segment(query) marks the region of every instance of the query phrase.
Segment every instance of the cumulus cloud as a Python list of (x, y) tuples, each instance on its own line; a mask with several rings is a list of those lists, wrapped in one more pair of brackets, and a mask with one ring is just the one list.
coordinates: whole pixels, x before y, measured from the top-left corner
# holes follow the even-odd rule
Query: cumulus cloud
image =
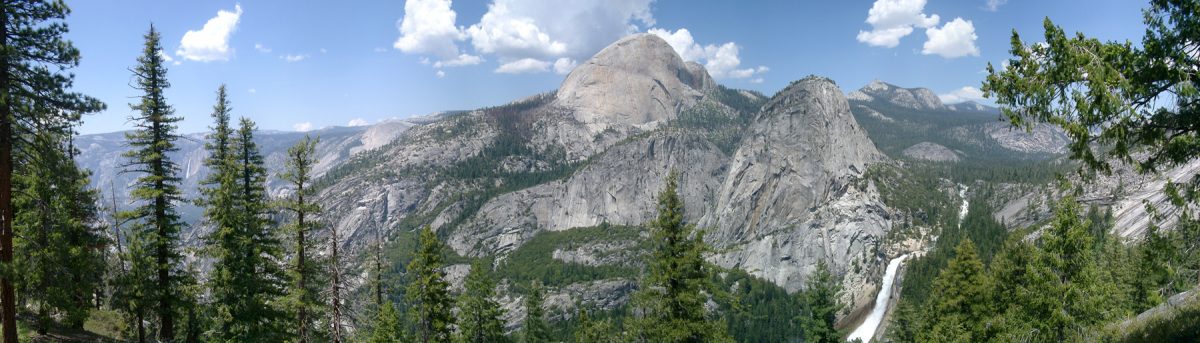
[(1007, 0), (987, 0), (985, 8), (986, 10), (994, 12), (998, 10), (1000, 6), (1004, 5), (1009, 1)]
[(313, 128), (313, 124), (310, 122), (300, 122), (302, 123), (297, 123), (293, 125), (294, 132), (295, 131), (304, 132), (311, 131)]
[(261, 53), (268, 53), (272, 52), (272, 49), (260, 43), (256, 43), (254, 46), (255, 50)]
[[(405, 5), (405, 14), (400, 23), (401, 36), (393, 46), (404, 53), (428, 55), (437, 60), (426, 64), (438, 68), (479, 64), (485, 60), (481, 55), (490, 55), (501, 64), (495, 72), (566, 72), (577, 60), (589, 57), (600, 49), (623, 36), (639, 31), (655, 23), (649, 7), (653, 0), (563, 0), (550, 2), (534, 0), (493, 0), (479, 22), (465, 27), (458, 26), (450, 0), (408, 0)], [(463, 47), (469, 47), (473, 52), (464, 51)]]
[(900, 39), (912, 33), (914, 27), (927, 28), (936, 26), (940, 20), (937, 14), (927, 15), (923, 13), (926, 0), (877, 0), (869, 11), (866, 22), (872, 26), (872, 31), (860, 31), (856, 37), (858, 41), (872, 46), (892, 48), (898, 45)]
[(302, 61), (310, 57), (308, 54), (284, 54), (286, 55), (281, 55), (280, 58), (290, 63), (291, 62), (297, 62)]
[(562, 75), (568, 74), (571, 71), (577, 66), (577, 61), (566, 57), (564, 57), (556, 60), (553, 65), (555, 73)]
[(964, 86), (964, 87), (954, 90), (948, 93), (938, 95), (942, 102), (948, 104), (953, 104), (968, 101), (981, 101), (984, 99), (982, 91), (974, 87), (968, 86)]
[(179, 49), (176, 50), (176, 55), (188, 60), (204, 62), (219, 61), (228, 61), (235, 51), (229, 47), (229, 40), (237, 25), (243, 12), (240, 4), (236, 4), (234, 11), (219, 10), (216, 16), (208, 20), (200, 30), (190, 30), (184, 34), (181, 40)]
[(921, 54), (930, 55), (937, 55), (947, 58), (956, 58), (966, 56), (979, 56), (980, 53), (978, 47), (974, 44), (977, 38), (972, 21), (956, 18), (944, 24), (941, 28), (933, 27), (927, 29), (926, 32), (928, 39), (924, 44)]
[(497, 73), (515, 74), (544, 72), (548, 71), (551, 66), (551, 62), (530, 58), (525, 58), (503, 64), (493, 71)]
[(719, 45), (711, 44), (705, 45), (697, 44), (689, 30), (682, 28), (672, 32), (668, 30), (654, 28), (647, 31), (662, 38), (686, 61), (693, 61), (703, 64), (711, 76), (718, 79), (730, 78), (735, 79), (747, 78), (767, 72), (769, 68), (762, 66), (751, 68), (741, 68), (740, 48), (735, 42), (729, 42)]
[(405, 4), (405, 14), (399, 25), (401, 36), (394, 42), (393, 47), (403, 52), (413, 54), (428, 54), (443, 59), (454, 59), (461, 54), (456, 42), (465, 38), (461, 28), (456, 26), (456, 12), (451, 9), (451, 0), (408, 0)]
[(438, 78), (442, 78), (445, 76), (445, 72), (441, 70), (437, 70), (435, 74)]
[(623, 36), (640, 31), (639, 26), (652, 26), (655, 22), (650, 10), (651, 0), (570, 0), (550, 1), (528, 0), (494, 0), (480, 22), (471, 26), (466, 30), (475, 49), (482, 53), (495, 54), (503, 61), (531, 58), (547, 59), (561, 57), (585, 58)]
[(368, 121), (362, 118), (355, 118), (350, 120), (347, 124), (347, 126), (354, 127), (359, 126), (363, 126), (370, 125)]
[(566, 52), (566, 44), (552, 39), (538, 27), (534, 19), (512, 13), (508, 5), (512, 1), (497, 1), (489, 6), (488, 12), (484, 14), (479, 24), (473, 25), (465, 31), (470, 35), (473, 46), (477, 51), (490, 54), (498, 54), (504, 56), (557, 56)]

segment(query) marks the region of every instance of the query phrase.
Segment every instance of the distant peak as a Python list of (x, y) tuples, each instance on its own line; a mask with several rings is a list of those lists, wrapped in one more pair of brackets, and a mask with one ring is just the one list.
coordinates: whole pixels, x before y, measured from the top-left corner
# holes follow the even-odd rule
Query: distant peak
[(679, 109), (689, 107), (701, 98), (706, 91), (717, 86), (702, 65), (695, 63), (686, 63), (666, 41), (657, 35), (646, 33), (640, 33), (624, 37), (609, 45), (570, 72), (556, 93), (555, 105), (574, 110), (575, 118), (584, 123), (606, 125), (627, 125), (652, 127), (675, 117)]
[(933, 91), (927, 88), (907, 88), (898, 86), (876, 79), (858, 90), (847, 95), (848, 99), (862, 101), (872, 101), (879, 100), (889, 102), (898, 106), (915, 109), (924, 110), (931, 110), (944, 109), (945, 106)]

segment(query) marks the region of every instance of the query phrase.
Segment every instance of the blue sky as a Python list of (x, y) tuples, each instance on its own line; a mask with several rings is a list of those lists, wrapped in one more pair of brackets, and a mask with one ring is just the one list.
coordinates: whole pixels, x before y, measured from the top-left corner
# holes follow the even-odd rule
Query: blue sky
[(72, 30), (68, 37), (82, 50), (83, 60), (76, 70), (75, 90), (103, 99), (109, 110), (84, 117), (83, 134), (130, 129), (128, 104), (138, 93), (130, 87), (130, 69), (141, 49), (142, 37), (152, 22), (163, 34), (164, 54), (172, 59), (168, 99), (183, 119), (181, 132), (205, 131), (218, 84), (228, 84), (235, 114), (256, 120), (262, 129), (301, 130), (376, 122), (383, 119), (494, 105), (557, 88), (565, 72), (617, 38), (633, 32), (654, 32), (665, 37), (685, 58), (703, 63), (725, 86), (758, 90), (769, 95), (809, 73), (833, 78), (846, 92), (877, 79), (908, 87), (927, 87), (953, 101), (977, 97), (968, 87), (978, 88), (986, 63), (1006, 60), (1011, 32), (1015, 27), (1026, 41), (1041, 41), (1043, 17), (1049, 17), (1070, 32), (1080, 31), (1105, 40), (1140, 41), (1143, 2), (1120, 0), (1067, 1), (995, 0), (754, 1), (631, 0), (525, 0), (291, 1), (287, 0), (197, 1), (122, 0), (114, 1), (67, 0), (73, 11), (67, 22)]

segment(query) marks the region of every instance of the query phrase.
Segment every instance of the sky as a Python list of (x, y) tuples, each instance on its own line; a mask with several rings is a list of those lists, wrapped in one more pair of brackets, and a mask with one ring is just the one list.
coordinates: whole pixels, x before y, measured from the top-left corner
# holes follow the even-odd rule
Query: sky
[(847, 93), (877, 79), (901, 86), (930, 88), (949, 103), (971, 100), (985, 102), (978, 91), (987, 64), (1006, 61), (1013, 29), (1027, 42), (1042, 41), (1044, 17), (1067, 30), (1108, 41), (1140, 41), (1144, 31), (1141, 14), (1146, 2), (1126, 0), (956, 0), (754, 1), (634, 0), (412, 0), (402, 1), (244, 0), (240, 1), (70, 0), (69, 38), (83, 54), (80, 65), (70, 71), (76, 75), (74, 90), (103, 100), (108, 110), (86, 116), (80, 132), (87, 134), (131, 129), (129, 104), (137, 97), (130, 74), (152, 23), (162, 34), (163, 55), (169, 62), (167, 99), (184, 121), (179, 123), (181, 133), (205, 132), (218, 85), (227, 84), (235, 116), (246, 116), (267, 130), (304, 131), (333, 126), (366, 125), (389, 119), (497, 105), (557, 88), (571, 68), (626, 34), (646, 32), (663, 36), (684, 59), (702, 63), (721, 85), (773, 94), (792, 81), (813, 74), (830, 77)]

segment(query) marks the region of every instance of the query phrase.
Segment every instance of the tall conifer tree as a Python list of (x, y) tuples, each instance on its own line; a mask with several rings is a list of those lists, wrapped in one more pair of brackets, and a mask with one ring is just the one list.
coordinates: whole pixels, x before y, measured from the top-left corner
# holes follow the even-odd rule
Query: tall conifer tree
[(651, 236), (654, 246), (647, 270), (634, 297), (635, 318), (633, 323), (635, 339), (642, 342), (709, 342), (732, 341), (722, 324), (709, 314), (705, 307), (709, 294), (715, 294), (711, 281), (709, 268), (702, 257), (707, 248), (701, 232), (696, 231), (695, 226), (684, 221), (684, 204), (678, 193), (678, 174), (673, 171), (666, 178), (665, 187), (658, 195), (658, 216), (651, 224)]
[(460, 341), (476, 343), (487, 342), (494, 342), (501, 343), (508, 340), (504, 335), (504, 325), (501, 318), (505, 312), (494, 299), (495, 295), (495, 283), (489, 274), (489, 266), (483, 262), (472, 263), (471, 269), (464, 282), (464, 290), (459, 299), (459, 329)]
[[(64, 20), (70, 11), (63, 1), (9, 1), (0, 5), (0, 62), (0, 265), (9, 269), (14, 258), (13, 239), (14, 235), (13, 178), (15, 166), (22, 163), (25, 147), (32, 135), (53, 132), (69, 134), (69, 128), (80, 120), (81, 115), (103, 109), (104, 105), (93, 98), (69, 91), (73, 82), (73, 75), (66, 71), (78, 65), (81, 53), (63, 36), (69, 31)], [(3, 343), (17, 343), (15, 282), (11, 273), (4, 273), (0, 278), (0, 329), (3, 333)]]
[(158, 320), (158, 340), (166, 342), (175, 341), (175, 327), (178, 305), (175, 301), (178, 297), (182, 271), (179, 232), (183, 225), (176, 210), (176, 206), (181, 200), (179, 167), (168, 155), (178, 150), (174, 142), (179, 139), (176, 124), (181, 118), (174, 116), (174, 110), (166, 101), (164, 92), (171, 85), (166, 77), (167, 69), (161, 53), (160, 34), (152, 25), (145, 37), (145, 43), (137, 66), (133, 69), (135, 81), (133, 86), (144, 93), (130, 107), (137, 113), (130, 119), (138, 129), (126, 134), (130, 150), (124, 155), (130, 159), (125, 171), (142, 175), (135, 181), (131, 196), (139, 204), (129, 215), (137, 220), (135, 226), (148, 245), (146, 253), (151, 254), (154, 286), (147, 294), (155, 304)]
[(532, 282), (524, 302), (526, 314), (521, 337), (523, 343), (545, 343), (550, 342), (549, 331), (549, 326), (546, 320), (543, 306), (544, 302), (543, 286), (538, 280)]
[(288, 242), (290, 259), (287, 269), (287, 302), (290, 312), (296, 317), (291, 329), (296, 342), (303, 343), (319, 341), (321, 329), (317, 324), (324, 306), (321, 299), (322, 271), (315, 254), (320, 244), (313, 235), (317, 227), (315, 218), (320, 212), (320, 207), (312, 199), (314, 195), (312, 188), (313, 168), (318, 162), (315, 149), (318, 141), (307, 136), (288, 150), (285, 164), (286, 170), (280, 177), (286, 182), (291, 190), (289, 197), (282, 202), (282, 208), (293, 221), (285, 229), (292, 240)]
[(407, 267), (407, 273), (412, 276), (405, 293), (410, 311), (409, 316), (411, 324), (415, 326), (415, 340), (422, 343), (431, 342), (449, 342), (451, 337), (451, 326), (453, 322), (451, 311), (453, 304), (442, 269), (443, 265), (441, 253), (441, 245), (431, 227), (426, 225), (421, 231), (419, 238), (419, 245), (417, 254)]

